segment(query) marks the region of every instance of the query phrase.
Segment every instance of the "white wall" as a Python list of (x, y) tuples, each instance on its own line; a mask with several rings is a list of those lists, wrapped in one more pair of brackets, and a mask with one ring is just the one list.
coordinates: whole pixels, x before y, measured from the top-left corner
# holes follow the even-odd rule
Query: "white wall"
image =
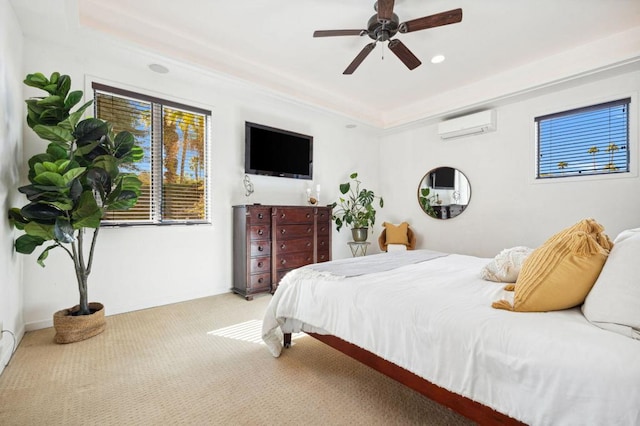
[[(12, 7), (7, 0), (0, 0), (0, 174), (0, 212), (2, 218), (0, 222), (0, 265), (0, 321), (5, 329), (13, 332), (19, 340), (24, 332), (22, 312), (23, 301), (21, 283), (21, 259), (13, 252), (14, 231), (10, 228), (6, 213), (9, 208), (18, 205), (18, 195), (16, 189), (19, 178), (19, 166), (21, 162), (21, 146), (23, 113), (22, 90), (22, 34)], [(9, 333), (4, 333), (0, 342), (0, 373), (10, 357), (13, 341)]]
[[(498, 131), (491, 133), (445, 141), (437, 137), (437, 125), (426, 125), (384, 135), (381, 145), (381, 181), (386, 203), (384, 220), (409, 222), (418, 235), (418, 247), (490, 257), (504, 248), (518, 245), (537, 246), (553, 233), (585, 217), (593, 217), (604, 225), (608, 234), (613, 238), (623, 229), (640, 226), (640, 180), (638, 176), (638, 138), (640, 71), (625, 74), (498, 107)], [(534, 116), (561, 111), (630, 95), (634, 96), (631, 107), (631, 152), (634, 171), (629, 177), (560, 180), (544, 183), (535, 182), (535, 149)], [(465, 173), (471, 184), (471, 200), (468, 208), (458, 217), (447, 220), (436, 220), (423, 213), (417, 202), (417, 186), (425, 173), (437, 166), (453, 166)]]
[[(321, 204), (329, 204), (337, 196), (339, 183), (347, 179), (350, 172), (357, 170), (373, 188), (378, 184), (377, 140), (373, 130), (363, 125), (347, 130), (345, 118), (282, 99), (245, 84), (152, 56), (145, 52), (123, 49), (89, 33), (80, 40), (56, 45), (47, 37), (25, 39), (25, 73), (59, 71), (71, 76), (73, 89), (86, 89), (85, 78), (96, 77), (115, 85), (210, 109), (212, 113), (212, 139), (210, 169), (212, 192), (210, 207), (212, 226), (156, 226), (101, 229), (92, 273), (89, 279), (89, 299), (105, 303), (107, 315), (227, 292), (232, 286), (232, 224), (231, 205), (244, 203), (285, 204), (302, 205), (307, 181), (269, 177), (252, 176), (255, 192), (249, 199), (244, 196), (244, 120), (252, 121), (314, 136), (314, 185), (321, 184)], [(25, 318), (28, 329), (50, 326), (53, 312), (76, 304), (78, 297), (71, 261), (63, 251), (53, 250), (46, 262), (46, 269), (36, 265), (36, 253), (24, 260)], [(43, 149), (46, 144), (25, 126), (25, 159)], [(347, 234), (335, 235), (333, 257), (347, 257)], [(160, 61), (172, 71), (164, 76), (151, 72), (146, 65)], [(26, 87), (25, 96), (34, 96), (34, 90)]]

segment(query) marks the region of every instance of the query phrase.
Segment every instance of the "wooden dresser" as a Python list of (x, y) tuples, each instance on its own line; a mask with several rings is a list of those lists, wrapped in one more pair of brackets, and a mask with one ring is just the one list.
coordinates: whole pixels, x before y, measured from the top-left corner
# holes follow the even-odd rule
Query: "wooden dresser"
[(248, 300), (252, 300), (254, 294), (275, 291), (281, 278), (292, 269), (309, 264), (331, 260), (331, 207), (285, 206), (261, 205), (233, 205), (233, 291), (243, 296)]

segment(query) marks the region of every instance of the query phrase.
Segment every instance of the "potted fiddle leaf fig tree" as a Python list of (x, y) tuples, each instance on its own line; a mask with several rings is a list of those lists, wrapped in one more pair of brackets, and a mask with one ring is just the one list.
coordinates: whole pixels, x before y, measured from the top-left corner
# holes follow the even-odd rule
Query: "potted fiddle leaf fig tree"
[(17, 189), (29, 200), (23, 207), (9, 209), (10, 223), (24, 233), (15, 240), (15, 248), (18, 253), (30, 254), (39, 247), (45, 245), (36, 261), (43, 267), (50, 250), (58, 248), (64, 251), (73, 265), (79, 292), (79, 305), (55, 313), (53, 320), (56, 331), (55, 342), (68, 343), (81, 340), (97, 335), (105, 329), (104, 308), (102, 304), (88, 302), (88, 280), (93, 261), (102, 218), (107, 211), (128, 209), (136, 204), (140, 191), (141, 182), (134, 174), (121, 172), (120, 166), (140, 160), (144, 154), (129, 131), (114, 134), (110, 123), (96, 118), (81, 119), (92, 100), (72, 111), (83, 97), (83, 91), (71, 91), (71, 78), (55, 71), (49, 78), (40, 73), (27, 75), (24, 84), (45, 91), (44, 96), (26, 100), (28, 126), (42, 139), (48, 142), (45, 151), (30, 158), (28, 162), (28, 184)]
[(339, 188), (341, 195), (338, 201), (332, 204), (332, 218), (336, 225), (337, 232), (344, 226), (348, 226), (351, 228), (354, 241), (359, 242), (367, 241), (368, 236), (368, 228), (375, 224), (376, 210), (373, 203), (378, 199), (378, 204), (381, 209), (384, 205), (383, 198), (375, 195), (374, 191), (363, 188), (361, 190), (361, 182), (358, 178), (358, 173), (355, 172), (350, 175), (350, 181), (340, 184)]

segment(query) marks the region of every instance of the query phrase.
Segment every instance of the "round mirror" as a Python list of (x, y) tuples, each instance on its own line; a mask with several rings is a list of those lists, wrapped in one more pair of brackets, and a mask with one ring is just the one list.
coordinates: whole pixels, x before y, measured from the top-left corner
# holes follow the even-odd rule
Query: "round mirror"
[(429, 171), (421, 180), (418, 187), (418, 200), (421, 207), (425, 213), (432, 217), (439, 219), (449, 219), (460, 215), (467, 207), (469, 203), (471, 195), (471, 190), (469, 182), (465, 175), (457, 169), (450, 167), (439, 167)]

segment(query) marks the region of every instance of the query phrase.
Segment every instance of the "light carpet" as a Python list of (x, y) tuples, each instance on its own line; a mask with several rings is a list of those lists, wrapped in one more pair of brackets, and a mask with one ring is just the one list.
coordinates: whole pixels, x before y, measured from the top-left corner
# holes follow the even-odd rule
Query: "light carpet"
[(302, 335), (276, 360), (259, 339), (261, 319), (271, 296), (264, 295), (249, 302), (234, 294), (225, 294), (176, 304), (107, 317), (107, 330), (103, 333), (86, 341), (65, 345), (54, 344), (52, 328), (27, 333), (0, 378), (0, 425), (7, 425), (276, 425), (340, 425), (355, 424), (378, 425), (469, 425), (468, 420), (308, 336)]

